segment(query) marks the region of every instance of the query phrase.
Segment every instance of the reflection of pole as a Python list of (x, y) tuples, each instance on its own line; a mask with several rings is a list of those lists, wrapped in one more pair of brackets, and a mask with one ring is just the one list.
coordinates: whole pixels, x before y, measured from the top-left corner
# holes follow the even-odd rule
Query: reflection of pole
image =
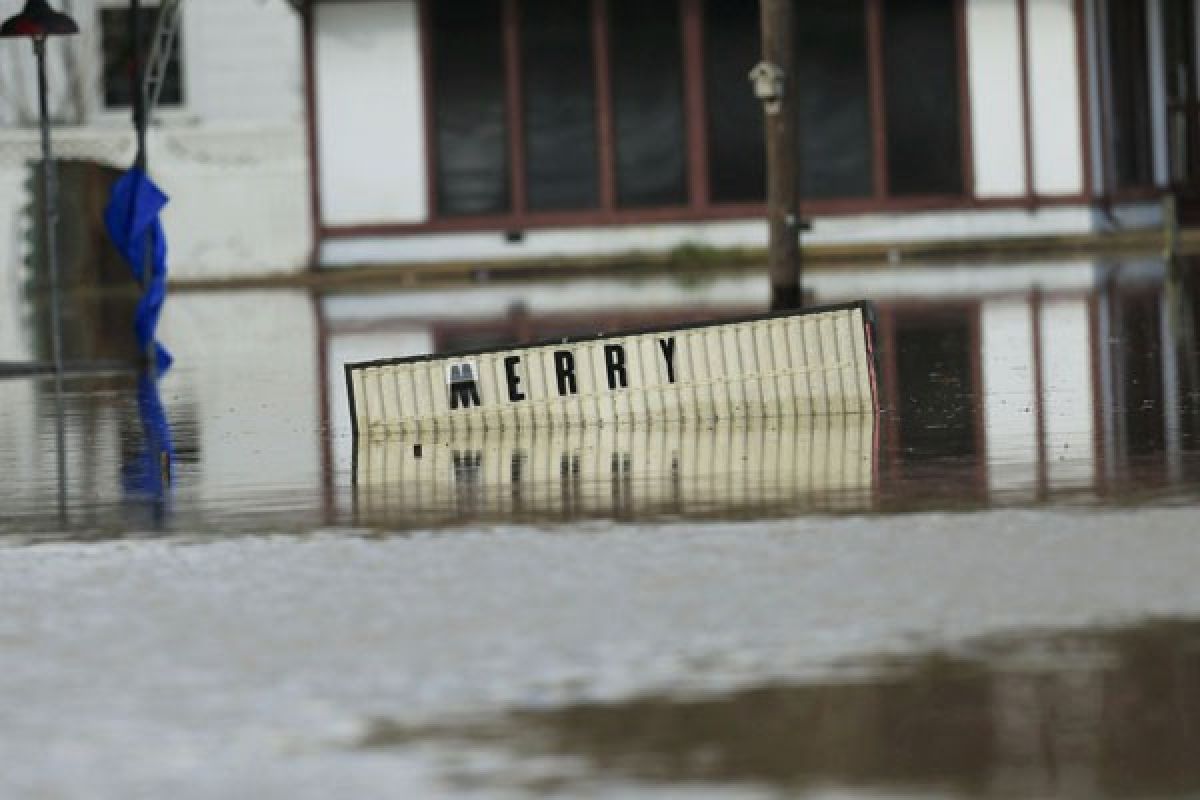
[(43, 186), (43, 219), (45, 230), (46, 259), (51, 289), (52, 345), (57, 387), (61, 391), (63, 366), (62, 351), (61, 316), (59, 293), (59, 273), (57, 231), (58, 222), (56, 172), (51, 149), (47, 97), (47, 86), (45, 64), (45, 37), (34, 38), (34, 46), (37, 63)]
[(48, 96), (45, 63), (45, 36), (38, 36), (32, 39), (37, 63), (39, 116), (42, 158), (44, 244), (51, 291), (51, 334), (55, 381), (56, 425), (56, 444), (59, 514), (66, 521), (66, 470), (63, 386), (62, 323), (60, 301), (57, 225), (58, 221), (56, 172), (52, 154), (49, 125)]
[[(135, 166), (144, 173), (148, 170), (147, 134), (148, 118), (145, 85), (145, 66), (143, 57), (141, 11), (140, 0), (131, 0), (129, 32), (133, 66), (131, 73), (131, 105), (136, 138), (136, 155)], [(142, 293), (147, 293), (151, 284), (151, 274), (153, 270), (153, 237), (148, 231), (144, 241), (141, 270)], [(144, 356), (149, 377), (153, 380), (158, 379), (157, 354), (154, 338), (150, 337), (145, 347)]]
[(794, 68), (794, 47), (795, 31), (792, 0), (761, 0), (761, 28), (763, 65), (777, 76), (778, 90), (775, 97), (764, 104), (767, 181), (767, 206), (769, 237), (768, 260), (772, 310), (798, 309), (802, 304), (800, 285), (798, 196), (797, 187), (797, 112), (799, 101)]

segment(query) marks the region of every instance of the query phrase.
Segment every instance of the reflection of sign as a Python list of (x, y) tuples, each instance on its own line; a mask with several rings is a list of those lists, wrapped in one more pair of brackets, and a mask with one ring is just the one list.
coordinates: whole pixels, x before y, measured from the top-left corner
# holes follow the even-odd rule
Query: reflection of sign
[(403, 437), (360, 437), (356, 443), (354, 470), (355, 504), (361, 525), (393, 525), (481, 514), (501, 518), (517, 515), (708, 514), (788, 508), (849, 511), (871, 508), (876, 456), (875, 414), (825, 415), (771, 419), (724, 420), (709, 424), (678, 423), (653, 426), (623, 426), (477, 431), (446, 434), (428, 438), (419, 455)]
[(867, 305), (859, 303), (717, 324), (566, 340), (557, 343), (444, 357), (427, 356), (346, 365), (355, 432), (372, 435), (417, 434), (435, 431), (578, 426), (640, 420), (711, 420), (735, 417), (871, 412), (875, 405)]

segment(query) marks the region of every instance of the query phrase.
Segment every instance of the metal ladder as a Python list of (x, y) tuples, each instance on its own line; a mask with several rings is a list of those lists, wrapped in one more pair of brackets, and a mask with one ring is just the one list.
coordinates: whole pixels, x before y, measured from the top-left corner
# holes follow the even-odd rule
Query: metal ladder
[(182, 0), (163, 0), (158, 13), (150, 51), (147, 58), (145, 75), (142, 87), (147, 118), (151, 116), (158, 105), (172, 52), (182, 18)]

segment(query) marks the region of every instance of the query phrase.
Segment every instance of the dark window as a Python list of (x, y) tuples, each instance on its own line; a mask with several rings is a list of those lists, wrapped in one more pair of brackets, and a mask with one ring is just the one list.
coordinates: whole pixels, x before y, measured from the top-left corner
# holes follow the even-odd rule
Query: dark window
[(801, 184), (802, 197), (825, 198), (865, 197), (873, 193), (872, 152), (873, 141), (870, 108), (865, 3), (861, 0), (810, 0), (797, 8), (797, 27), (796, 54), (800, 96)]
[(932, 194), (959, 194), (963, 192), (959, 104), (959, 71), (954, 3), (949, 0), (904, 0), (884, 3), (883, 53), (886, 90), (885, 101), (889, 193), (895, 195)]
[[(100, 15), (103, 62), (103, 92), (104, 106), (109, 109), (129, 108), (131, 104), (131, 82), (134, 61), (130, 46), (130, 14), (129, 9), (101, 9)], [(159, 107), (179, 107), (183, 101), (183, 86), (181, 62), (182, 31), (178, 31), (169, 54), (158, 102)], [(152, 43), (158, 16), (158, 7), (142, 7), (139, 14), (142, 53), (148, 55)]]
[[(762, 202), (765, 193), (763, 114), (746, 76), (761, 54), (759, 0), (698, 0), (704, 40), (692, 43), (704, 55), (703, 75), (684, 74), (682, 0), (458, 0), (428, 3), (436, 214), (454, 216), (599, 209), (603, 187), (612, 186), (617, 209), (671, 208), (709, 201), (718, 204)], [(799, 177), (802, 199), (817, 199), (963, 194), (958, 5), (954, 0), (797, 0), (796, 91), (799, 98)], [(690, 197), (688, 137), (688, 123), (704, 126), (709, 197)], [(703, 80), (705, 120), (688, 120), (684, 98), (689, 80)], [(882, 42), (882, 53), (868, 52), (874, 41)], [(598, 64), (607, 64), (608, 75), (596, 75)], [(594, 51), (598, 41), (606, 41), (606, 53)], [(606, 7), (606, 19), (593, 15)]]
[(765, 197), (765, 151), (762, 106), (753, 95), (748, 79), (748, 72), (759, 60), (761, 54), (759, 8), (757, 0), (707, 0), (705, 11), (706, 102), (708, 134), (708, 163), (711, 201), (718, 203), (743, 202), (762, 202)]
[(682, 95), (683, 86), (679, 0), (610, 0), (610, 47), (612, 98), (615, 138), (617, 203), (624, 207), (643, 207), (681, 205), (687, 201), (685, 127)]
[(972, 319), (967, 311), (940, 310), (934, 314), (897, 318), (895, 341), (899, 388), (899, 427), (902, 458), (907, 462), (919, 462), (937, 458), (974, 455), (977, 449), (974, 410), (976, 403), (972, 364)]
[(1152, 182), (1151, 125), (1146, 16), (1145, 3), (1128, 0), (1112, 0), (1107, 7), (1111, 66), (1110, 70), (1112, 107), (1112, 157), (1115, 182), (1119, 188), (1148, 185)]
[(535, 210), (584, 209), (598, 206), (598, 174), (594, 79), (589, 4), (581, 0), (524, 0), (521, 4), (521, 62), (523, 73), (524, 126), (527, 191), (529, 208)]
[[(1196, 79), (1196, 18), (1191, 0), (1164, 0), (1161, 14), (1164, 40), (1164, 54), (1166, 77), (1168, 149), (1170, 182), (1193, 195), (1200, 186), (1200, 108), (1197, 104)], [(1152, 177), (1148, 174), (1143, 181), (1151, 183)]]
[(439, 212), (445, 215), (500, 213), (509, 210), (509, 171), (504, 58), (501, 33), (501, 8), (499, 0), (457, 0), (431, 3), (437, 195)]
[(1125, 451), (1134, 457), (1160, 454), (1165, 450), (1166, 432), (1164, 414), (1165, 396), (1162, 374), (1162, 356), (1160, 299), (1157, 294), (1146, 292), (1130, 293), (1118, 297), (1118, 334), (1120, 382), (1116, 389), (1119, 394), (1118, 406), (1125, 412), (1117, 422), (1123, 434)]

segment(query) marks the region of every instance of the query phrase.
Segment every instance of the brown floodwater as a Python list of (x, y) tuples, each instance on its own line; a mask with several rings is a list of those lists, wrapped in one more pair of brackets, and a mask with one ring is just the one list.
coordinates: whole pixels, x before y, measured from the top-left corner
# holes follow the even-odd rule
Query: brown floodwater
[[(760, 277), (723, 276), (688, 282), (650, 277), (531, 283), (501, 282), (444, 290), (325, 294), (295, 290), (187, 293), (173, 295), (161, 333), (179, 358), (159, 390), (166, 433), (154, 434), (155, 407), (131, 371), (111, 368), (130, 352), (127, 296), (68, 295), (66, 358), (89, 373), (70, 375), (59, 403), (50, 378), (0, 380), (0, 465), (6, 476), (0, 533), (105, 536), (176, 529), (217, 534), (343, 526), (396, 530), (490, 522), (558, 522), (575, 519), (750, 518), (815, 513), (885, 513), (1058, 505), (1190, 504), (1200, 483), (1200, 378), (1195, 323), (1199, 297), (1191, 263), (1095, 261), (1060, 263), (845, 271), (812, 277), (817, 303), (864, 296), (874, 302), (881, 407), (879, 415), (730, 421), (651, 428), (484, 434), (419, 442), (353, 440), (348, 428), (343, 361), (521, 343), (581, 333), (726, 318), (761, 311), (765, 289)], [(50, 348), (43, 311), (21, 300), (0, 335), (3, 361), (46, 361)], [(169, 466), (150, 456), (155, 436), (170, 443)], [(169, 485), (154, 478), (158, 467), (171, 470)]]
[(0, 477), (0, 793), (15, 796), (176, 796), (355, 797), (1194, 797), (1200, 794), (1200, 514), (1200, 263), (1095, 258), (1061, 262), (831, 270), (807, 277), (816, 304), (868, 298), (875, 309), (879, 414), (355, 440), (350, 431), (343, 363), (532, 342), (564, 336), (746, 316), (763, 310), (767, 286), (759, 273), (482, 282), (464, 287), (368, 291), (250, 290), (174, 292), (159, 333), (177, 362), (157, 384), (130, 368), (132, 298), (72, 289), (65, 304), (66, 381), (27, 374), (51, 353), (42, 298), (0, 294)]
[(1049, 797), (1076, 798), (1192, 797), (1200, 789), (1200, 621), (1173, 618), (1123, 628), (1036, 632), (971, 640), (955, 650), (839, 664), (836, 677), (825, 682), (756, 685), (719, 693), (653, 693), (620, 702), (578, 704), (409, 727), (384, 718), (371, 720), (354, 747), (381, 751), (432, 742), (447, 748), (477, 748), (504, 754), (500, 767), (452, 769), (447, 777), (461, 787), (509, 786), (565, 793), (603, 785), (755, 787), (792, 796), (811, 796), (841, 786), (842, 796), (1001, 798)]

